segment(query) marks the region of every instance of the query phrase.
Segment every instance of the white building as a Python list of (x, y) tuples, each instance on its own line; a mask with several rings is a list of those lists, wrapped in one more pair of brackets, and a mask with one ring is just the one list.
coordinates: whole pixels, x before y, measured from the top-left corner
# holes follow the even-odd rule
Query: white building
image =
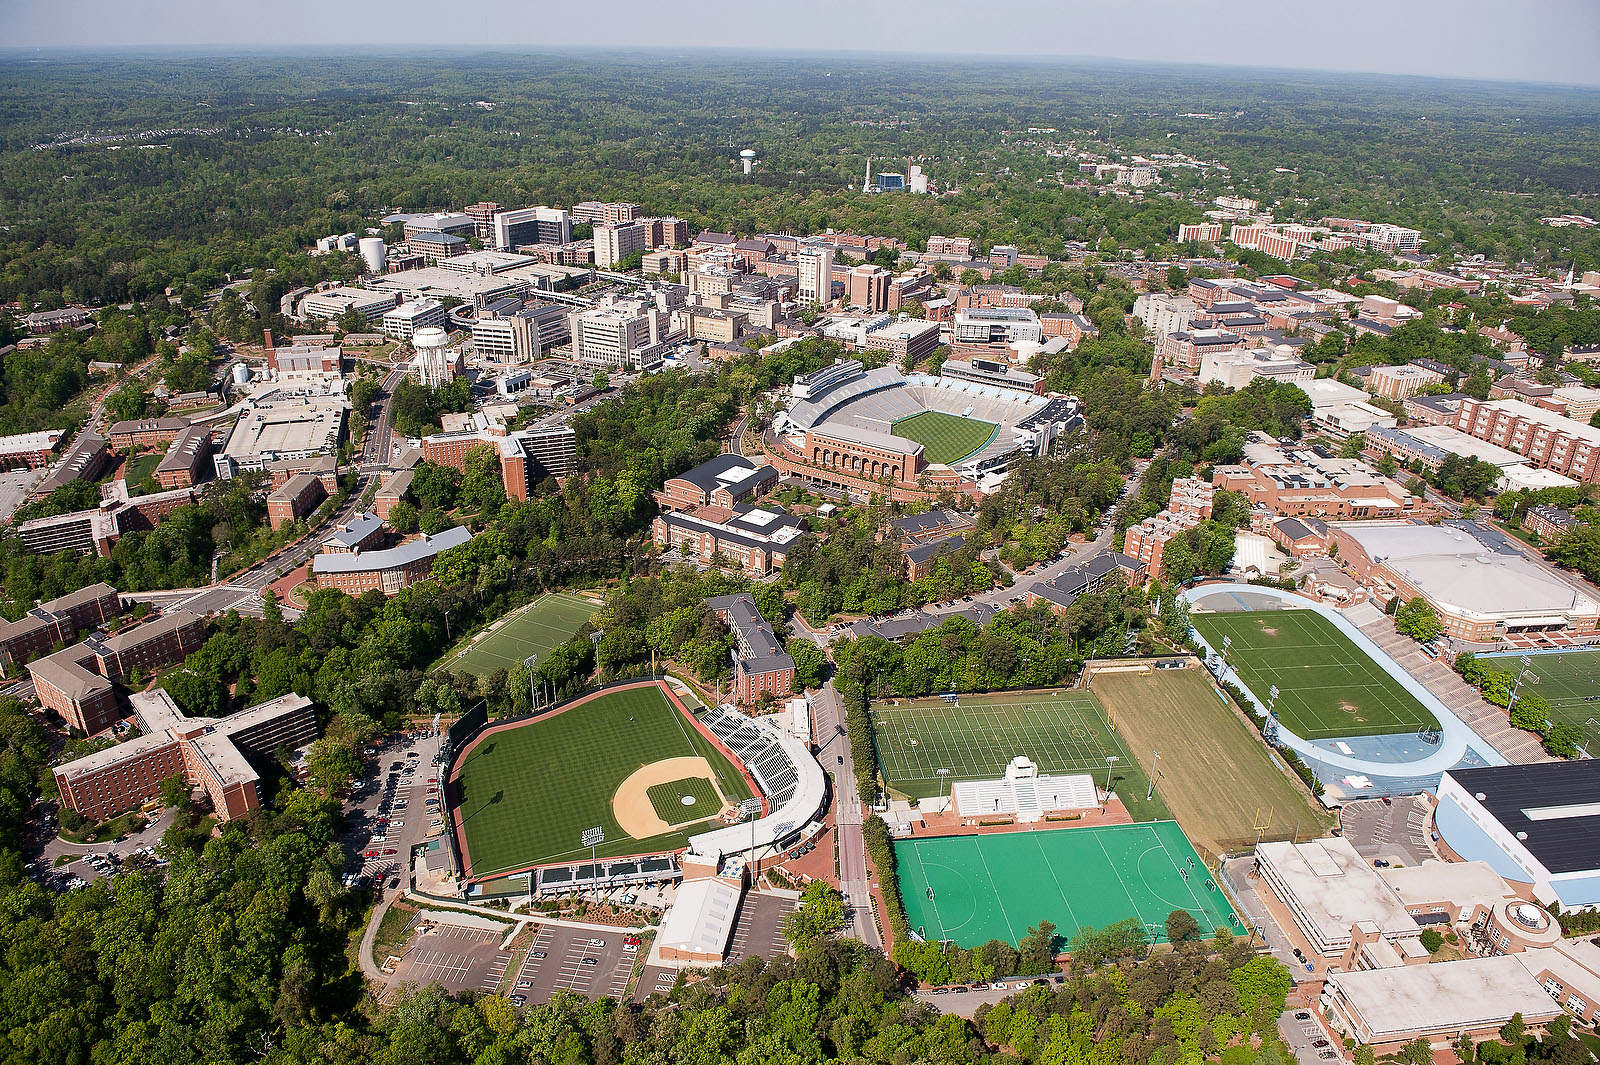
[(306, 295), (299, 305), (299, 317), (304, 320), (336, 320), (349, 310), (354, 309), (369, 321), (379, 319), (399, 302), (394, 293), (354, 287), (341, 286)]
[(593, 227), (594, 260), (596, 268), (607, 269), (617, 265), (634, 253), (641, 253), (648, 250), (648, 228), (644, 222), (633, 221), (612, 225), (598, 224)]
[(657, 368), (665, 358), (666, 346), (661, 339), (666, 330), (668, 315), (643, 301), (610, 297), (599, 305), (585, 310), (572, 312), (569, 317), (573, 355), (576, 361), (593, 366), (643, 371)]
[(1029, 308), (970, 308), (955, 313), (953, 334), (955, 342), (973, 344), (1039, 342), (1043, 339), (1042, 328), (1037, 315)]
[(551, 244), (560, 245), (570, 243), (572, 230), (569, 211), (543, 206), (498, 212), (492, 218), (494, 247), (503, 250), (511, 250), (519, 246), (538, 244)]
[(829, 247), (801, 248), (797, 255), (798, 275), (797, 301), (802, 305), (826, 306), (832, 300), (833, 249)]
[(1133, 310), (1134, 316), (1143, 323), (1149, 336), (1157, 339), (1168, 334), (1187, 330), (1191, 322), (1201, 314), (1198, 302), (1186, 295), (1167, 293), (1144, 293), (1136, 298)]
[(409, 340), (418, 329), (428, 326), (445, 326), (447, 318), (443, 303), (428, 298), (408, 301), (385, 313), (382, 319), (383, 332), (398, 339)]
[(1043, 820), (1047, 812), (1093, 809), (1099, 805), (1099, 791), (1089, 774), (1073, 774), (1061, 776), (1042, 775), (1028, 757), (1018, 756), (1009, 763), (1001, 779), (956, 782), (952, 787), (952, 797), (957, 814), (965, 819), (988, 815), (1013, 815), (1019, 823), (1035, 823)]
[(1291, 347), (1280, 348), (1249, 348), (1218, 352), (1206, 351), (1202, 357), (1198, 380), (1202, 385), (1217, 382), (1231, 389), (1245, 388), (1251, 381), (1261, 377), (1295, 383), (1311, 382), (1315, 376), (1315, 368), (1297, 357)]

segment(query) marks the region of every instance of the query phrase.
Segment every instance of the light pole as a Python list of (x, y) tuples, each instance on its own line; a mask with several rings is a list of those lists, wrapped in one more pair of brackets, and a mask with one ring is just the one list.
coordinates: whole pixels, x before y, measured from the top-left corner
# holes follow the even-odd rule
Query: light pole
[(1524, 654), (1520, 659), (1521, 669), (1514, 683), (1507, 706), (1508, 713), (1515, 708), (1519, 697), (1520, 686), (1524, 679), (1531, 678), (1534, 683), (1538, 683), (1540, 679), (1538, 675), (1530, 672), (1531, 658)]
[(1111, 789), (1112, 773), (1114, 765), (1120, 760), (1118, 756), (1106, 756), (1107, 769), (1107, 781), (1105, 789), (1106, 797), (1106, 801), (1108, 804), (1111, 793)]
[(755, 824), (763, 810), (763, 802), (758, 798), (751, 798), (740, 803), (738, 811), (742, 818), (749, 822), (751, 830), (751, 841), (750, 854), (752, 865), (755, 861)]
[(1149, 802), (1152, 798), (1153, 794), (1154, 784), (1159, 773), (1159, 764), (1160, 756), (1158, 751), (1153, 751), (1152, 775), (1149, 781), (1147, 792), (1146, 801)]
[(582, 831), (581, 844), (591, 847), (591, 878), (596, 880), (597, 868), (596, 848), (599, 843), (604, 841), (603, 827), (597, 826)]
[(537, 652), (524, 658), (524, 664), (529, 673), (530, 689), (530, 706), (531, 712), (537, 713), (539, 703), (539, 696), (537, 683), (535, 679), (535, 669)]

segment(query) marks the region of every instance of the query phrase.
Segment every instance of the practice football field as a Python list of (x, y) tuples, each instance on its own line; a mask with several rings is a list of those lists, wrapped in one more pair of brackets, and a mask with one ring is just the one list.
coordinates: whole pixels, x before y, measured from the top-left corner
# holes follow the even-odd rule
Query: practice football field
[[(450, 798), (453, 820), (465, 833), (467, 873), (474, 877), (589, 856), (579, 837), (592, 826), (604, 829), (605, 841), (596, 850), (598, 856), (643, 854), (681, 847), (688, 835), (704, 829), (686, 824), (669, 833), (642, 839), (629, 836), (618, 824), (612, 805), (620, 785), (644, 765), (670, 758), (703, 757), (712, 768), (722, 793), (735, 802), (751, 796), (742, 773), (678, 712), (657, 684), (605, 692), (562, 711), (496, 731), (492, 726), (467, 748), (451, 779)], [(709, 803), (700, 809), (717, 813)]]
[(1225, 637), (1231, 640), (1225, 659), (1264, 706), (1269, 704), (1272, 685), (1280, 689), (1273, 708), (1284, 728), (1307, 740), (1408, 733), (1440, 728), (1437, 718), (1392, 676), (1320, 614), (1309, 610), (1274, 610), (1268, 611), (1195, 614), (1191, 623), (1220, 654)]
[[(1551, 721), (1576, 726), (1586, 734), (1579, 744), (1592, 756), (1600, 756), (1600, 650), (1574, 650), (1528, 654), (1531, 672), (1539, 678), (1537, 682), (1525, 682), (1523, 690), (1535, 692), (1549, 701)], [(1520, 653), (1506, 655), (1482, 655), (1478, 658), (1491, 668), (1515, 673), (1520, 667)]]
[(1149, 782), (1140, 763), (1109, 724), (1099, 702), (1089, 693), (1056, 691), (961, 695), (957, 704), (939, 698), (900, 702), (896, 707), (880, 700), (870, 707), (879, 761), (889, 788), (911, 798), (929, 798), (948, 794), (954, 781), (993, 779), (1002, 776), (1008, 763), (1018, 755), (1029, 757), (1043, 774), (1091, 773), (1098, 787), (1105, 787), (1108, 757), (1118, 758), (1111, 775), (1113, 788), (1135, 818), (1142, 820), (1171, 818), (1159, 795), (1146, 799)]
[(1131, 916), (1154, 931), (1175, 908), (1189, 911), (1206, 937), (1219, 927), (1243, 931), (1221, 889), (1174, 821), (893, 841), (902, 900), (909, 926), (930, 941), (949, 939), (964, 947), (975, 947), (994, 938), (1015, 944), (1043, 919), (1055, 923), (1058, 934), (1069, 939), (1082, 927), (1102, 928)]
[(462, 671), (485, 677), (498, 668), (510, 669), (533, 654), (542, 655), (570, 639), (598, 608), (596, 603), (567, 593), (552, 593), (528, 605), (504, 621), (493, 631), (481, 637), (460, 657), (452, 661), (446, 660), (438, 664), (454, 671)]
[(998, 429), (996, 423), (929, 410), (900, 419), (891, 426), (892, 435), (908, 439), (923, 445), (925, 459), (930, 463), (946, 465), (956, 462), (986, 445)]

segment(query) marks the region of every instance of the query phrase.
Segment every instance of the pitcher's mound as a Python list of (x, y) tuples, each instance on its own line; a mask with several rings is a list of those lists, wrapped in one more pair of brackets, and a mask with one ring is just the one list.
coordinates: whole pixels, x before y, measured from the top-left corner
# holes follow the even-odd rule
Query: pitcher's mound
[(711, 767), (704, 757), (687, 756), (660, 760), (641, 767), (622, 782), (612, 800), (613, 817), (624, 832), (636, 839), (645, 839), (671, 832), (682, 825), (707, 820), (723, 814), (730, 806), (716, 784)]

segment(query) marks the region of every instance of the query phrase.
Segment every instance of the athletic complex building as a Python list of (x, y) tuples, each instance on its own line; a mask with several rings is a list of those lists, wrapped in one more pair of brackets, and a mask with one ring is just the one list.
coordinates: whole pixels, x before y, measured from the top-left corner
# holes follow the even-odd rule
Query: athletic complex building
[(889, 366), (867, 371), (858, 360), (840, 360), (820, 371), (796, 377), (788, 392), (787, 408), (774, 419), (775, 444), (768, 457), (778, 469), (819, 485), (843, 489), (859, 496), (880, 495), (895, 501), (927, 500), (945, 489), (978, 497), (996, 488), (1016, 458), (1044, 456), (1058, 438), (1081, 425), (1078, 401), (1069, 397), (1050, 398), (997, 384), (903, 372)]

